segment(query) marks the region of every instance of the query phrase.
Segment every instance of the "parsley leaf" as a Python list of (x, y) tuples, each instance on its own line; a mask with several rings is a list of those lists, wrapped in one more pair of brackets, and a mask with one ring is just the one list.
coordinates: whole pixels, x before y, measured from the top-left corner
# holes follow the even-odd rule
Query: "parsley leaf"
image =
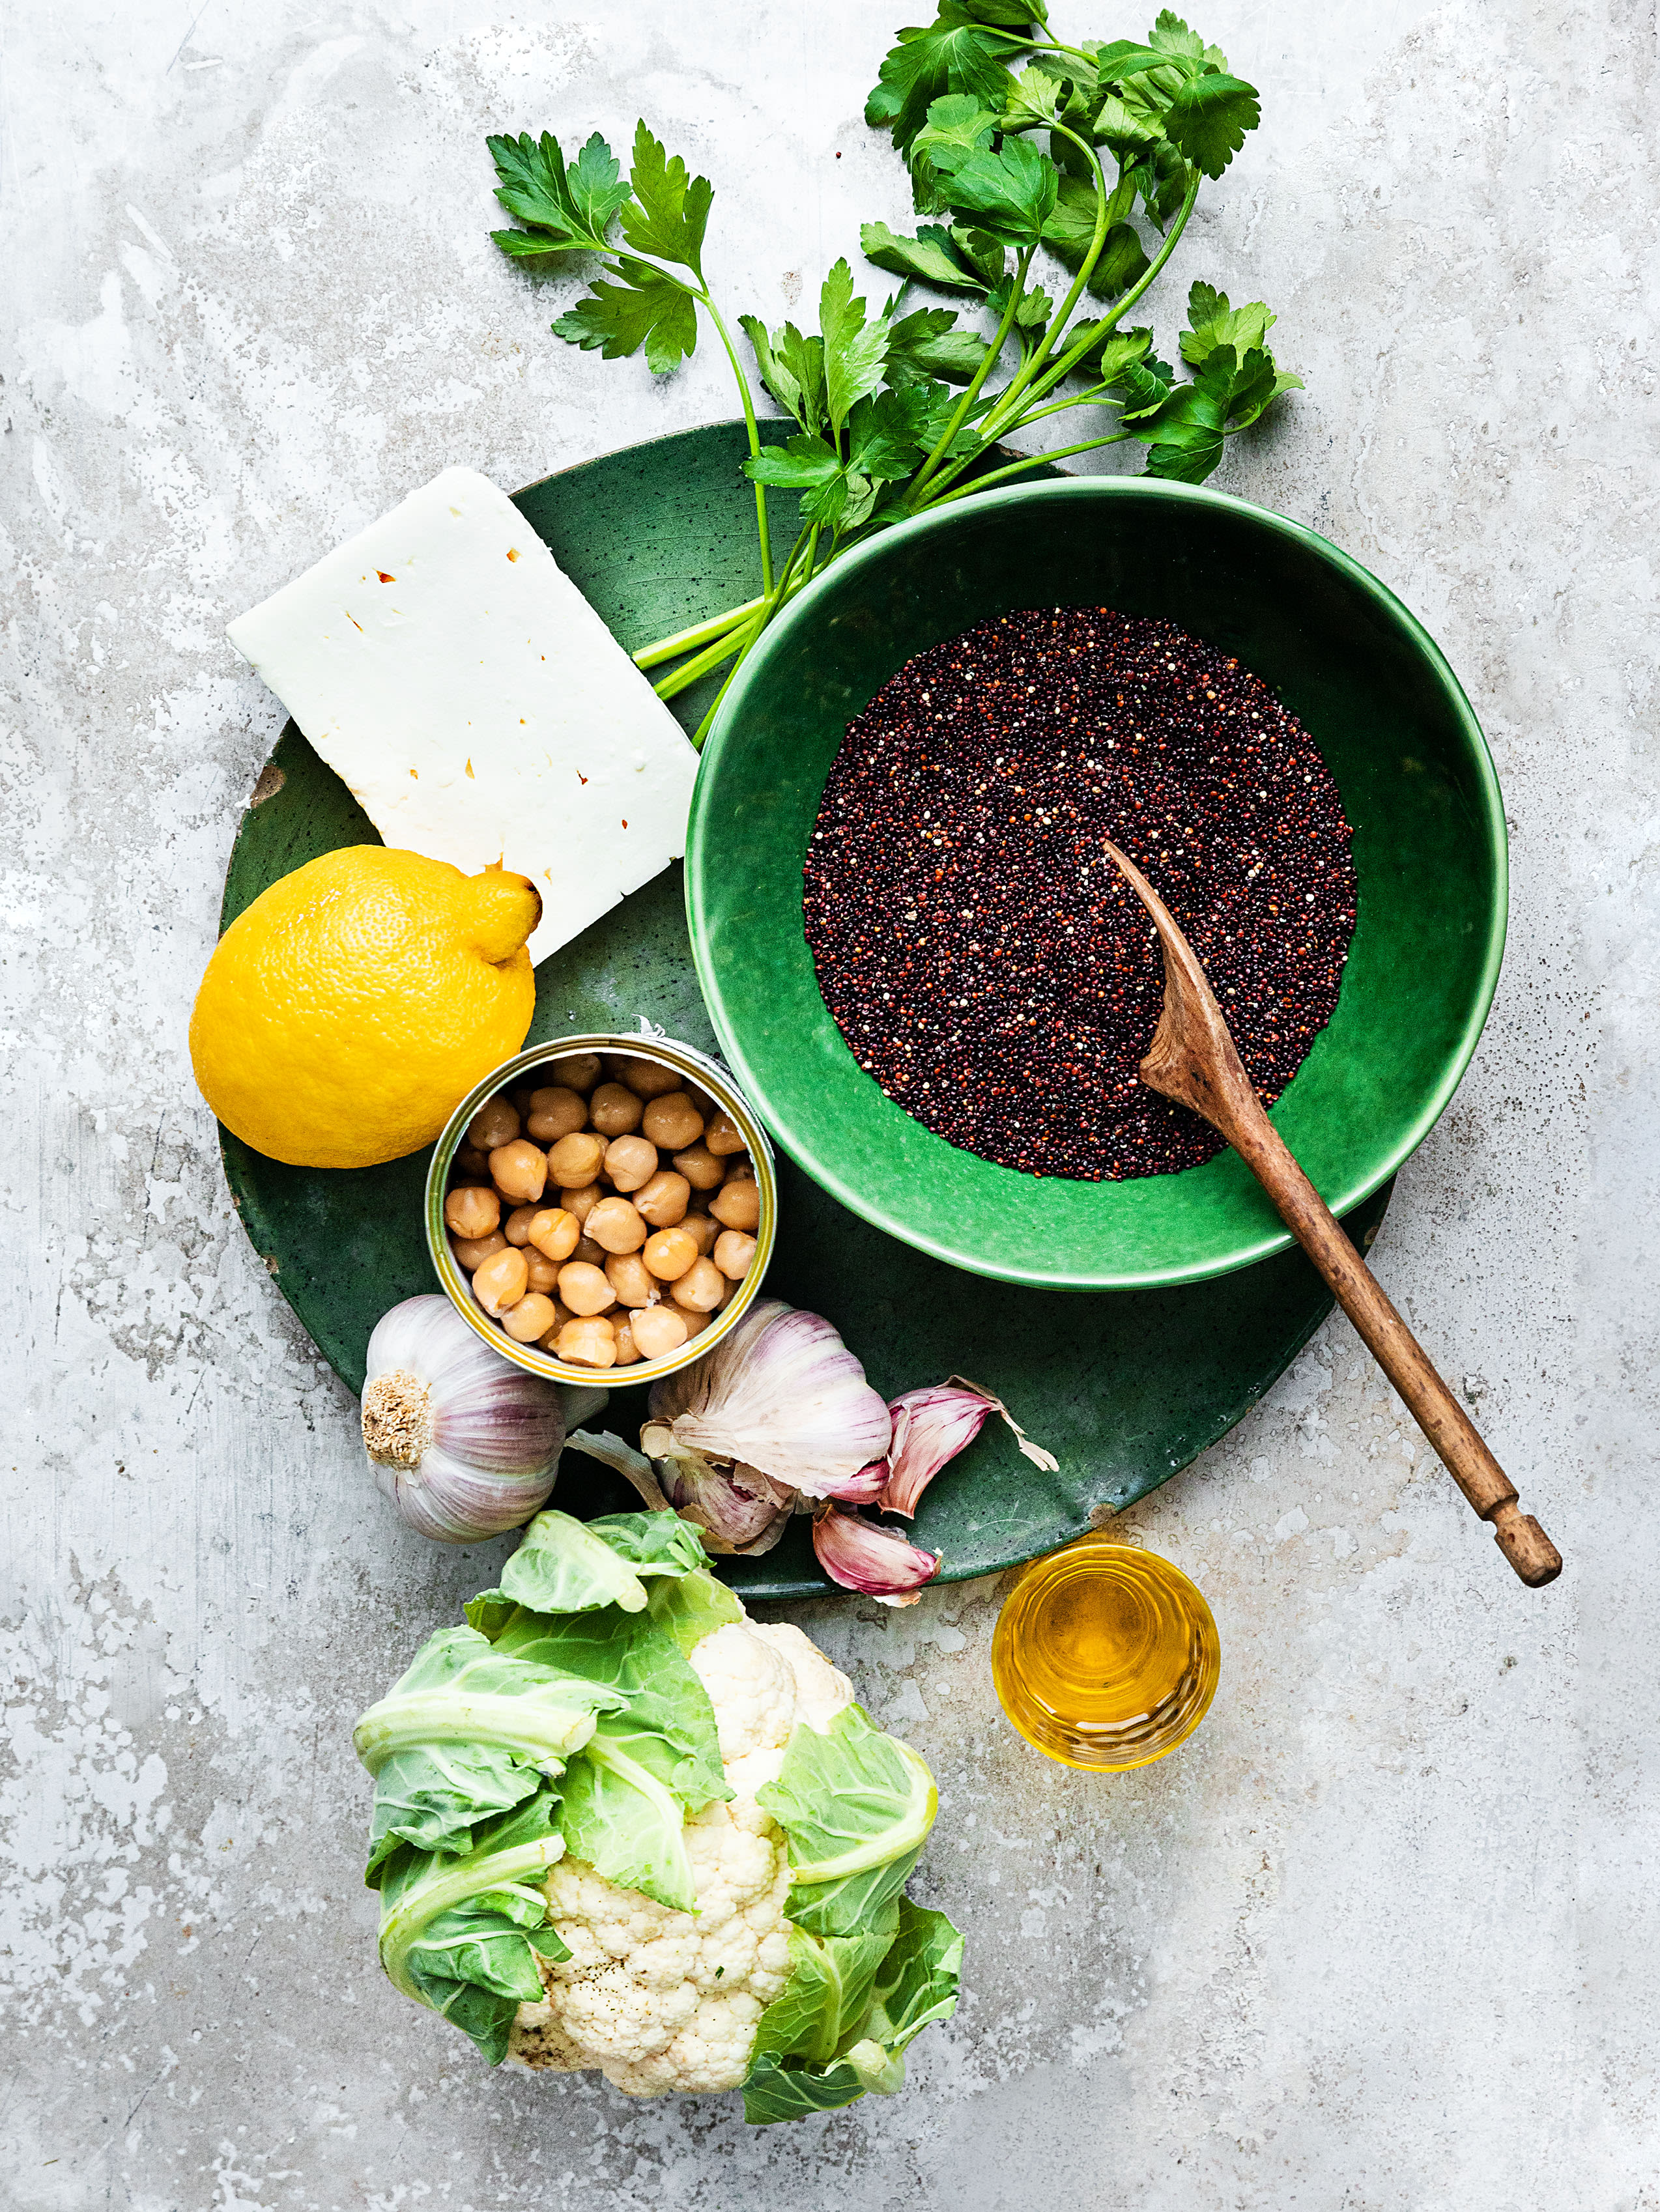
[(921, 309), (891, 323), (885, 370), (886, 382), (896, 390), (934, 378), (966, 386), (976, 373), (987, 350), (987, 342), (974, 330), (955, 328), (956, 316), (950, 309)]
[(867, 324), (864, 299), (854, 297), (852, 272), (845, 258), (836, 262), (821, 288), (820, 325), (823, 335), (827, 416), (832, 432), (840, 432), (854, 402), (880, 386), (889, 330), (885, 318)]
[(943, 386), (920, 383), (861, 398), (852, 410), (848, 422), (849, 468), (872, 478), (892, 483), (907, 479), (921, 462), (925, 450), (921, 440), (934, 413), (937, 399), (946, 397)]
[(492, 136), (486, 139), (500, 180), (495, 197), (532, 230), (491, 234), (497, 245), (517, 258), (568, 252), (606, 250), (605, 230), (629, 195), (629, 187), (620, 181), (618, 166), (603, 137), (594, 132), (568, 170), (558, 141), (544, 131), (540, 137)]
[(633, 198), (623, 211), (623, 234), (635, 251), (690, 268), (702, 282), (700, 256), (714, 191), (707, 179), (690, 177), (685, 162), (678, 155), (672, 159), (642, 120), (637, 125), (630, 176)]
[(1177, 56), (1225, 74), (1228, 67), (1226, 57), (1217, 47), (1206, 46), (1199, 35), (1170, 9), (1162, 10), (1147, 43), (1166, 56)]
[(1033, 64), (1012, 80), (1005, 110), (1006, 127), (1018, 131), (1058, 124), (1069, 84)]
[[(1061, 177), (1058, 204), (1043, 228), (1043, 241), (1067, 268), (1075, 271), (1081, 268), (1093, 241), (1097, 198), (1093, 186), (1069, 175)], [(1114, 298), (1126, 289), (1145, 272), (1149, 262), (1138, 234), (1130, 223), (1119, 222), (1110, 223), (1100, 255), (1089, 279), (1088, 289), (1097, 298)]]
[(1003, 57), (1009, 50), (1006, 41), (992, 34), (961, 0), (942, 0), (934, 24), (900, 31), (897, 43), (881, 62), (878, 83), (866, 101), (866, 121), (873, 127), (891, 126), (894, 146), (906, 153), (924, 125), (931, 102), (948, 93), (972, 93), (1000, 107), (1009, 76)]
[(1158, 379), (1137, 368), (1129, 375), (1135, 404), (1126, 405), (1123, 418), (1150, 447), (1146, 472), (1151, 476), (1194, 483), (1203, 482), (1220, 460), (1225, 435), (1257, 420), (1280, 391), (1300, 386), (1300, 380), (1276, 371), (1272, 357), (1257, 347), (1239, 355), (1231, 344), (1217, 345), (1190, 384), (1164, 387), (1163, 399), (1156, 396)]
[(915, 239), (894, 234), (883, 222), (863, 225), (860, 233), (861, 251), (876, 266), (902, 277), (922, 282), (941, 289), (985, 292), (987, 283), (957, 247), (950, 230), (937, 225), (920, 225)]
[(1267, 332), (1277, 321), (1264, 302), (1257, 301), (1231, 311), (1228, 296), (1201, 281), (1190, 288), (1189, 307), (1189, 328), (1183, 332), (1179, 345), (1183, 359), (1199, 366), (1220, 345), (1231, 344), (1239, 352), (1264, 346)]
[(833, 526), (845, 509), (848, 494), (844, 465), (839, 453), (823, 439), (803, 433), (778, 446), (769, 447), (744, 463), (744, 473), (756, 482), (802, 493), (804, 515), (810, 521)]
[(648, 366), (654, 374), (668, 374), (695, 350), (696, 334), (696, 307), (691, 294), (673, 277), (625, 256), (617, 264), (622, 284), (596, 281), (590, 292), (552, 324), (554, 333), (586, 350), (599, 349), (605, 359), (627, 357), (644, 347)]
[(927, 123), (914, 142), (909, 154), (914, 205), (918, 213), (941, 213), (949, 205), (939, 170), (933, 156), (934, 148), (972, 150), (989, 147), (994, 131), (1000, 126), (1001, 118), (972, 94), (949, 94), (933, 101), (929, 106)]
[(976, 216), (978, 227), (999, 242), (1021, 248), (1037, 246), (1058, 201), (1061, 173), (1055, 163), (1021, 137), (1009, 137), (996, 151), (936, 148), (933, 159), (945, 174), (944, 189), (953, 209)]
[(1143, 327), (1127, 331), (1114, 331), (1103, 324), (1074, 325), (1067, 335), (1066, 348), (1068, 352), (1088, 335), (1091, 342), (1079, 359), (1076, 370), (1111, 388), (1122, 384), (1130, 370), (1146, 356), (1152, 346), (1152, 330)]
[(778, 403), (798, 421), (808, 434), (817, 434), (824, 428), (825, 389), (823, 339), (818, 336), (806, 337), (789, 321), (770, 335), (757, 318), (746, 315), (739, 318), (740, 325), (750, 340), (763, 382)]
[(1164, 128), (1171, 141), (1195, 165), (1213, 179), (1219, 178), (1243, 143), (1245, 135), (1259, 126), (1261, 113), (1256, 88), (1231, 76), (1209, 71), (1195, 78), (1176, 94), (1165, 113)]
[(1020, 30), (1031, 21), (1044, 25), (1048, 20), (1045, 0), (962, 0), (962, 13), (986, 24)]

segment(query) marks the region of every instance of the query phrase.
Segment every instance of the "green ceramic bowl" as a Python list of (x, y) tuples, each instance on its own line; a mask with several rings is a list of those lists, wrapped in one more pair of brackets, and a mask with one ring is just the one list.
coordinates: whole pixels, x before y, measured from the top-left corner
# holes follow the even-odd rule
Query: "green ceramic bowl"
[(801, 867), (824, 783), (848, 721), (908, 658), (990, 617), (1035, 606), (1085, 603), (1171, 619), (1239, 658), (1280, 694), (1321, 745), (1354, 830), (1357, 927), (1335, 1015), (1273, 1111), (1275, 1124), (1334, 1211), (1341, 1214), (1383, 1185), (1423, 1139), (1449, 1102), (1477, 1042), (1500, 968), (1506, 910), (1506, 848), (1500, 791), (1478, 722), (1443, 655), (1401, 602), (1357, 563), (1307, 528), (1219, 493), (1143, 479), (1037, 483), (969, 498), (878, 537), (842, 557), (775, 621), (736, 678), (707, 746), (691, 811), (685, 874), (692, 942), (713, 1021), (737, 1080), (784, 1150), (835, 1197), (883, 1230), (958, 1267), (1011, 1282), (1095, 1290), (1188, 1283), (1249, 1265), (1292, 1241), (1252, 1176), (1231, 1152), (1178, 1174), (1113, 1183), (1031, 1178), (948, 1145), (891, 1102), (855, 1062), (823, 1004), (803, 934)]

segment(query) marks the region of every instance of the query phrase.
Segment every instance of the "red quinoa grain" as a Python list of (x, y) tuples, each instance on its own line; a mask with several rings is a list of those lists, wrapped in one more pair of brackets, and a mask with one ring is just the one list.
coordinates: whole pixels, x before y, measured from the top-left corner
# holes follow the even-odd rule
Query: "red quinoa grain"
[(1041, 1176), (1113, 1180), (1177, 1171), (1213, 1156), (1222, 1141), (1198, 1116), (1147, 1090), (1136, 1073), (1162, 1007), (1162, 964), (1150, 923), (1101, 848), (1110, 837), (1141, 867), (1175, 914), (1208, 973), (1250, 1075), (1265, 1102), (1277, 1099), (1334, 1012), (1355, 919), (1356, 882), (1340, 797), (1316, 745), (1267, 686), (1237, 660), (1170, 623), (1076, 606), (1017, 613), (984, 623), (909, 660), (852, 722), (828, 777), (804, 870), (806, 933), (824, 999), (849, 1048), (887, 1096), (944, 1139), (988, 1159)]

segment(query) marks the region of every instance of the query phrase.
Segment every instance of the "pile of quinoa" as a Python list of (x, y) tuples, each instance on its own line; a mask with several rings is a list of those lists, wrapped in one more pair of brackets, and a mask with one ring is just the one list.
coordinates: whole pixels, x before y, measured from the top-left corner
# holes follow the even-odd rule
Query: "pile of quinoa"
[(1334, 1012), (1356, 915), (1350, 829), (1317, 747), (1271, 690), (1237, 660), (1171, 623), (1092, 607), (1019, 612), (987, 622), (906, 663), (851, 724), (828, 777), (803, 872), (805, 929), (824, 1000), (854, 1056), (891, 1099), (948, 1141), (989, 1160), (1040, 1176), (1115, 1180), (1179, 1170), (1213, 1157), (1223, 1142), (1197, 1115), (1149, 1091), (1136, 1073), (1162, 1009), (1163, 965), (1150, 921), (1102, 848), (1109, 838), (1135, 861), (1165, 900), (1206, 969), (1252, 1081), (1267, 1103), (1279, 1097)]

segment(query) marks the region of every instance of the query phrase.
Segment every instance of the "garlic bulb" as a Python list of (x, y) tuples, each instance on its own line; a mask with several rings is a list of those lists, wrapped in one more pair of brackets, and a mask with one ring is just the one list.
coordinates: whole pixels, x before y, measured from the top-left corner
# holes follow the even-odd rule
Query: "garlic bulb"
[(682, 1457), (739, 1462), (812, 1498), (830, 1495), (886, 1455), (892, 1431), (889, 1410), (833, 1326), (818, 1316), (769, 1300), (759, 1303), (708, 1357), (654, 1383), (642, 1448), (654, 1460)]
[(438, 1541), (459, 1545), (495, 1535), (527, 1522), (550, 1494), (565, 1433), (565, 1418), (556, 1386), (522, 1370), (483, 1343), (444, 1296), (429, 1295), (408, 1298), (383, 1316), (370, 1338), (362, 1412), (363, 1441), (378, 1485), (414, 1529)]

